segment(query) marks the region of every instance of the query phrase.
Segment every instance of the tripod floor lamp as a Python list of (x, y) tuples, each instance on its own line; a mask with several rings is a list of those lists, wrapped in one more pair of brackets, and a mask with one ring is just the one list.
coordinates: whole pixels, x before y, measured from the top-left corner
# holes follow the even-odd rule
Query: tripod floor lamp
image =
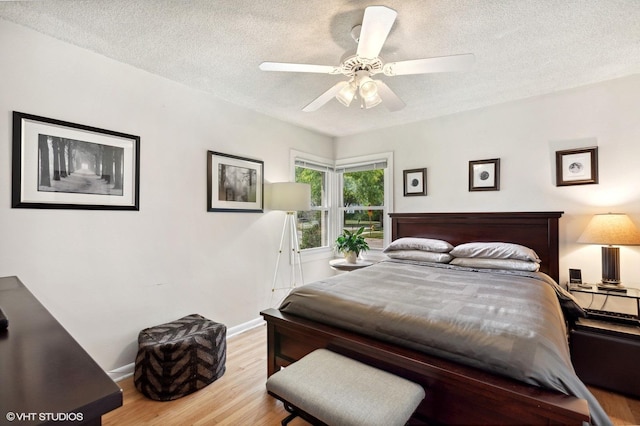
[[(286, 215), (284, 221), (273, 279), (272, 286), (272, 299), (276, 290), (291, 289), (296, 286), (297, 276), (299, 276), (300, 284), (304, 284), (302, 270), (299, 241), (296, 226), (296, 211), (310, 211), (310, 185), (301, 183), (289, 182), (277, 182), (270, 185), (270, 201), (269, 206), (271, 210), (285, 211)], [(290, 268), (289, 282), (288, 286), (280, 287), (277, 286), (277, 281), (281, 259), (287, 235), (289, 240), (288, 249)]]

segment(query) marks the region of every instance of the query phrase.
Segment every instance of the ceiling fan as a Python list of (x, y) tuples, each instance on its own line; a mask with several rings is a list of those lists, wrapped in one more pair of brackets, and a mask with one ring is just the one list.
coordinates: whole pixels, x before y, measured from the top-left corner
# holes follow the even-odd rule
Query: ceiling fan
[(370, 77), (381, 73), (387, 76), (391, 76), (468, 70), (474, 64), (475, 58), (473, 54), (466, 54), (384, 63), (379, 55), (397, 16), (397, 11), (384, 6), (369, 6), (365, 10), (362, 24), (353, 28), (351, 33), (357, 44), (356, 54), (345, 58), (339, 66), (270, 62), (262, 62), (259, 67), (263, 71), (322, 73), (347, 76), (350, 80), (339, 82), (303, 108), (305, 112), (315, 111), (335, 97), (339, 102), (348, 107), (354, 99), (359, 99), (361, 108), (371, 108), (383, 102), (390, 111), (401, 110), (406, 104), (381, 80), (374, 80)]

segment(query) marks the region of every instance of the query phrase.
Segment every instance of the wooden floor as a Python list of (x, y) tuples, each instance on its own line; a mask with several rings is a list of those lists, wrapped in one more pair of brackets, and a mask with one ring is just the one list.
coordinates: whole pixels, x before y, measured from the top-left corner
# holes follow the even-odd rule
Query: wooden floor
[[(266, 326), (261, 326), (228, 339), (226, 372), (222, 378), (195, 393), (174, 401), (160, 402), (150, 400), (141, 395), (134, 387), (132, 377), (118, 383), (124, 391), (124, 406), (102, 417), (104, 426), (148, 425), (239, 425), (243, 426), (278, 425), (287, 414), (281, 404), (265, 392), (266, 370)], [(640, 400), (628, 398), (606, 391), (590, 388), (615, 425), (640, 425)], [(291, 426), (307, 426), (306, 422), (298, 418), (290, 423)]]

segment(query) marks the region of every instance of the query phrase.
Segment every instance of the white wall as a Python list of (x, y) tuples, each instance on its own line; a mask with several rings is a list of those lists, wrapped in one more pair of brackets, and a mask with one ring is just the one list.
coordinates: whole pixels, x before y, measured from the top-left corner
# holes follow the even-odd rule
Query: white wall
[[(134, 362), (138, 330), (196, 312), (232, 327), (254, 320), (269, 305), (271, 282), (284, 213), (207, 213), (206, 208), (206, 150), (210, 150), (264, 160), (265, 182), (288, 181), (290, 176), (289, 153), (293, 149), (333, 158), (333, 139), (219, 101), (205, 94), (7, 22), (0, 20), (0, 174), (0, 276), (17, 275), (106, 371)], [(140, 212), (11, 209), (11, 115), (13, 110), (141, 136)], [(307, 280), (329, 272), (313, 266), (305, 270)]]
[[(289, 152), (294, 149), (329, 158), (345, 158), (394, 150), (395, 208), (397, 212), (428, 211), (496, 211), (561, 210), (561, 272), (566, 280), (568, 267), (583, 269), (584, 280), (596, 281), (600, 274), (600, 247), (574, 244), (593, 212), (626, 211), (640, 225), (640, 119), (640, 77), (635, 76), (565, 92), (360, 135), (341, 138), (334, 145), (331, 139), (233, 106), (180, 85), (0, 20), (0, 203), (0, 276), (17, 275), (106, 371), (132, 363), (139, 329), (195, 312), (234, 327), (252, 320), (269, 304), (271, 281), (284, 213), (244, 214), (206, 212), (206, 150), (212, 150), (264, 160), (266, 182), (285, 181), (290, 177)], [(134, 212), (11, 209), (11, 111), (18, 111), (141, 136), (141, 210)], [(596, 142), (600, 149), (600, 184), (559, 188), (554, 185), (554, 151)], [(497, 192), (467, 192), (468, 161), (501, 157), (501, 190)], [(428, 167), (428, 197), (402, 197), (402, 169)], [(622, 277), (626, 284), (640, 287), (640, 250), (636, 247), (622, 247)], [(306, 282), (329, 273), (324, 260), (304, 266)]]
[[(336, 157), (341, 158), (383, 151), (393, 150), (395, 162), (395, 212), (480, 211), (565, 211), (560, 223), (561, 281), (568, 280), (568, 268), (582, 268), (584, 281), (597, 282), (601, 278), (600, 247), (575, 243), (593, 213), (626, 212), (640, 226), (640, 100), (640, 76), (636, 75), (590, 86), (388, 129), (337, 139)], [(599, 146), (599, 185), (555, 187), (555, 151), (591, 145)], [(468, 192), (468, 161), (501, 158), (500, 192)], [(621, 278), (626, 285), (640, 288), (640, 247), (621, 247)], [(428, 195), (424, 197), (403, 197), (402, 170), (427, 167)]]

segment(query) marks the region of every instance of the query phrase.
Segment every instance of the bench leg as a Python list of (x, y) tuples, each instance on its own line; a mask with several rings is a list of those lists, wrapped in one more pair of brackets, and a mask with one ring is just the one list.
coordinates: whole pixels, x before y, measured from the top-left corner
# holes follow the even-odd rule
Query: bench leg
[(286, 418), (281, 421), (281, 425), (283, 426), (287, 426), (289, 422), (290, 422), (297, 417), (298, 417), (298, 415), (291, 406), (285, 403), (283, 405), (286, 411), (290, 413)]
[(290, 422), (298, 416), (296, 413), (292, 413), (280, 422), (282, 426), (287, 426), (289, 422)]

